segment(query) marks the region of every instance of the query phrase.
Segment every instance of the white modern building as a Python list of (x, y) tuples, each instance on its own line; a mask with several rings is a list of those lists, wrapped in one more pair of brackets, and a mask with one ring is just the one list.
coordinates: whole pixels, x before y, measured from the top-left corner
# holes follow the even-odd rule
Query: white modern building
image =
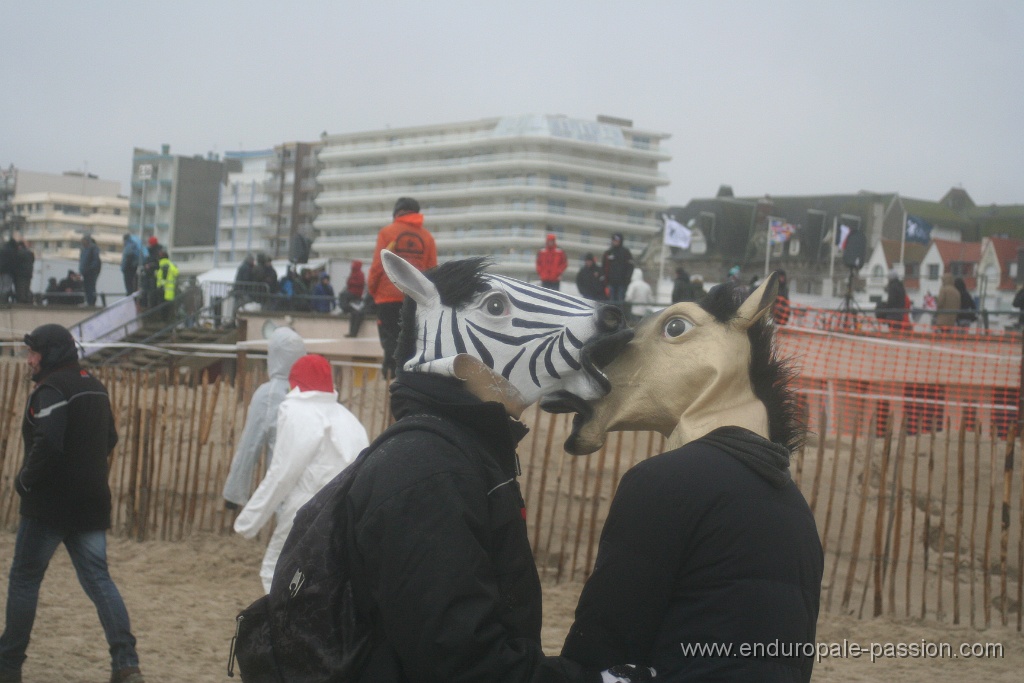
[(270, 177), (268, 166), (275, 158), (274, 149), (257, 151), (226, 152), (223, 157), (228, 170), (227, 180), (221, 188), (218, 216), (218, 250), (213, 256), (213, 268), (222, 263), (238, 263), (248, 254), (259, 252), (273, 252), (272, 238), (275, 227), (267, 213), (268, 197), (266, 190)]
[(554, 233), (569, 256), (570, 267), (565, 277), (572, 278), (587, 251), (599, 256), (609, 246), (611, 234), (623, 233), (625, 243), (637, 256), (661, 228), (660, 216), (668, 206), (657, 190), (670, 182), (658, 166), (671, 158), (661, 147), (668, 134), (634, 128), (631, 121), (601, 116), (595, 121), (548, 115), (522, 115), (465, 122), (322, 136), (317, 183), (314, 253), (337, 259), (371, 259), (378, 230), (389, 222), (395, 199), (406, 195), (420, 201), (426, 225), (437, 241), (439, 260), (481, 255), (493, 258), (496, 271), (524, 279), (535, 279), (535, 252), (543, 246), (546, 233)]

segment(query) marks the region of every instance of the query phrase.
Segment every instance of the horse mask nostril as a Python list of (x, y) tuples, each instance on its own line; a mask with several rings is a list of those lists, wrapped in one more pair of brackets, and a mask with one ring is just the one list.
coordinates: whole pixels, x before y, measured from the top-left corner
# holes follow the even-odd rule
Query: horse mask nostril
[(624, 323), (624, 319), (621, 310), (614, 306), (602, 306), (598, 318), (598, 325), (599, 331), (606, 333), (611, 333), (616, 331), (623, 327)]

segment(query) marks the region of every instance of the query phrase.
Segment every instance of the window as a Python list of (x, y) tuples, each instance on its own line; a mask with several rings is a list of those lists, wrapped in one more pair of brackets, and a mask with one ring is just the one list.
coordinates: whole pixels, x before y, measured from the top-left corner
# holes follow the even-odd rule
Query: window
[(568, 177), (564, 175), (556, 174), (550, 174), (550, 186), (557, 188), (566, 188), (568, 184)]
[(629, 223), (634, 224), (642, 224), (644, 220), (644, 212), (639, 210), (631, 209), (627, 211), (627, 218)]
[(645, 187), (641, 186), (630, 186), (630, 197), (637, 199), (647, 199), (647, 191)]
[(707, 252), (707, 242), (704, 234), (702, 230), (698, 228), (692, 230), (690, 248), (691, 253), (695, 255), (703, 254)]
[(1009, 277), (1014, 280), (1016, 280), (1018, 276), (1018, 262), (1011, 262), (1009, 266)]
[(950, 272), (956, 277), (971, 277), (974, 272), (972, 263), (964, 262), (957, 262), (955, 261), (950, 263)]
[(564, 200), (560, 200), (548, 199), (548, 209), (549, 213), (566, 214), (566, 203)]
[(585, 192), (592, 193), (594, 190), (594, 183), (592, 179), (584, 179), (583, 184), (583, 188)]
[(928, 280), (940, 280), (940, 275), (939, 273), (940, 269), (939, 264), (928, 264)]
[(874, 265), (871, 271), (871, 276), (875, 278), (880, 278), (885, 275), (884, 268), (880, 265)]
[(920, 274), (920, 264), (914, 263), (905, 263), (905, 278), (918, 278)]

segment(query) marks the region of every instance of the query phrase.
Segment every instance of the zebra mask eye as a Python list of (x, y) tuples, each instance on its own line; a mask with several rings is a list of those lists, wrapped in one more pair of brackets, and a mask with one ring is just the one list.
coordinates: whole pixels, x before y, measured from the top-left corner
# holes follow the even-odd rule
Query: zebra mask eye
[(495, 293), (488, 296), (483, 303), (484, 310), (490, 315), (498, 317), (507, 314), (511, 308), (510, 304), (502, 294)]

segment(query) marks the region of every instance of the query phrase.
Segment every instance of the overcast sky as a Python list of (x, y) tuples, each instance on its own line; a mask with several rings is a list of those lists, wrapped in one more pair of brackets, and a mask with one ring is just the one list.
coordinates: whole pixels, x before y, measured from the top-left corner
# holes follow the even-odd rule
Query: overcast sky
[(155, 149), (167, 142), (178, 155), (262, 149), (290, 140), (315, 140), (322, 131), (337, 133), (534, 113), (593, 119), (600, 113), (634, 120), (635, 127), (672, 134), (666, 145), (673, 159), (663, 167), (672, 183), (660, 192), (671, 205), (714, 195), (720, 184), (731, 184), (738, 195), (792, 195), (878, 191), (937, 201), (950, 187), (963, 186), (977, 203), (1024, 204), (1024, 3), (1019, 0), (739, 1), (556, 0), (308, 1), (5, 0), (0, 23), (0, 164), (44, 172), (83, 170), (121, 182), (127, 194), (133, 146)]

